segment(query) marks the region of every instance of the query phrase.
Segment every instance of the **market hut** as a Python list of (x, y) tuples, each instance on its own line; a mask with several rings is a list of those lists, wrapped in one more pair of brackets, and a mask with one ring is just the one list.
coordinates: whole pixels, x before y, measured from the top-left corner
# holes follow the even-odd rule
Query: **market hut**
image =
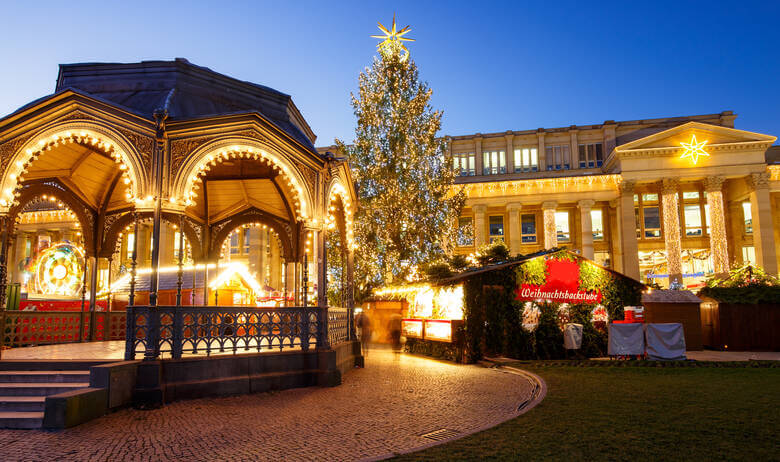
[(535, 358), (552, 359), (564, 356), (562, 326), (570, 322), (584, 324), (582, 354), (589, 357), (606, 355), (606, 325), (611, 320), (623, 320), (623, 306), (639, 305), (645, 285), (567, 250), (554, 249), (505, 261), (489, 263), (477, 268), (471, 268), (453, 276), (401, 288), (386, 288), (376, 294), (404, 293), (410, 307), (404, 315), (402, 330), (407, 339), (407, 349), (414, 352), (429, 353), (471, 361), (479, 360), (484, 354), (502, 355), (517, 358)]

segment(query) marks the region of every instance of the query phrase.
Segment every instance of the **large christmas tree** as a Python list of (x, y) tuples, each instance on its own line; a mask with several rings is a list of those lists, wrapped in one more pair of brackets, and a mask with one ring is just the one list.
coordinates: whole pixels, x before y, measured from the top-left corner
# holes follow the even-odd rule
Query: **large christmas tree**
[(352, 103), (357, 120), (356, 138), (351, 146), (337, 140), (338, 148), (348, 155), (356, 183), (359, 203), (354, 222), (356, 269), (356, 283), (358, 291), (364, 293), (370, 288), (389, 283), (402, 281), (411, 276), (420, 265), (443, 256), (449, 244), (454, 242), (455, 223), (464, 202), (464, 192), (454, 193), (451, 187), (455, 176), (451, 159), (446, 156), (445, 140), (436, 137), (441, 126), (442, 112), (433, 110), (429, 103), (432, 93), (427, 84), (419, 80), (418, 70), (403, 42), (412, 40), (403, 36), (410, 31), (408, 26), (397, 32), (394, 17), (391, 31), (379, 25), (385, 35), (375, 37), (383, 40), (378, 46), (379, 56), (374, 58), (373, 65), (359, 75), (359, 95), (352, 94)]

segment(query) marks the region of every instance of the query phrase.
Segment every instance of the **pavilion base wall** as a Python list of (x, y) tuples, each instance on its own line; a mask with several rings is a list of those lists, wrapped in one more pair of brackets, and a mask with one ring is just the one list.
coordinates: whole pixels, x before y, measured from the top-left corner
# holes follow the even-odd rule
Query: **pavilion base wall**
[(345, 342), (328, 350), (290, 351), (223, 355), (152, 361), (142, 361), (139, 365), (133, 402), (136, 407), (149, 408), (179, 400), (206, 397), (245, 394), (312, 386), (336, 386), (341, 384), (343, 374), (357, 365), (362, 365), (359, 341)]

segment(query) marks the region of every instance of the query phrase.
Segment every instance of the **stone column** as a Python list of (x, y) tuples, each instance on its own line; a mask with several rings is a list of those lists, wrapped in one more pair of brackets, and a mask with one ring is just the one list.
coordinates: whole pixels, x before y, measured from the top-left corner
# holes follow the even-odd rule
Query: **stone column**
[(514, 135), (512, 131), (508, 131), (505, 135), (506, 145), (506, 157), (507, 173), (515, 173), (514, 153), (514, 149), (513, 144)]
[(638, 247), (636, 231), (636, 220), (634, 210), (634, 202), (633, 198), (635, 182), (630, 180), (625, 180), (620, 183), (620, 191), (621, 195), (619, 204), (620, 208), (619, 224), (622, 243), (622, 273), (628, 276), (639, 280), (640, 275), (639, 270), (638, 251)]
[(482, 139), (481, 134), (477, 134), (474, 139), (475, 145), (475, 175), (483, 175), (483, 166), (482, 143)]
[(681, 237), (680, 226), (680, 213), (678, 196), (679, 188), (679, 180), (672, 178), (662, 179), (661, 186), (662, 191), (661, 200), (662, 207), (661, 211), (663, 231), (667, 258), (667, 265), (670, 284), (675, 281), (682, 283)]
[(728, 203), (729, 213), (729, 223), (731, 247), (729, 254), (731, 255), (732, 263), (737, 267), (744, 265), (742, 249), (744, 242), (745, 229), (742, 205), (742, 201), (733, 201)]
[(537, 131), (538, 143), (538, 151), (537, 155), (538, 161), (539, 171), (546, 171), (546, 162), (545, 139), (545, 133), (543, 128), (539, 128)]
[(522, 242), (521, 233), (520, 212), (522, 208), (522, 204), (518, 203), (507, 204), (508, 218), (507, 228), (508, 236), (508, 242), (510, 249), (510, 253), (514, 255), (520, 254)]
[(623, 258), (621, 230), (620, 228), (619, 199), (614, 199), (609, 202), (608, 217), (609, 234), (608, 236), (611, 253), (611, 269), (619, 272), (623, 272)]
[(751, 191), (750, 196), (753, 232), (753, 240), (757, 265), (765, 270), (768, 274), (777, 275), (778, 270), (776, 250), (774, 240), (773, 222), (769, 186), (769, 172), (754, 173), (747, 177), (747, 182)]
[(555, 211), (557, 207), (557, 202), (553, 201), (547, 201), (542, 204), (543, 214), (544, 245), (544, 249), (551, 249), (557, 247), (557, 232), (555, 222)]
[(571, 126), (569, 131), (570, 137), (570, 169), (578, 169), (579, 167), (578, 137), (578, 131), (575, 125)]
[(707, 201), (710, 225), (710, 246), (714, 272), (718, 274), (728, 273), (729, 265), (727, 235), (722, 187), (725, 178), (718, 176), (713, 176), (705, 178), (704, 184), (707, 195)]
[(593, 260), (594, 256), (591, 210), (595, 202), (592, 200), (580, 200), (578, 204), (580, 211), (581, 233), (582, 251), (582, 255), (586, 258)]
[(487, 243), (486, 228), (486, 205), (479, 204), (481, 205), (474, 205), (472, 209), (474, 213), (474, 228), (475, 248), (478, 249)]

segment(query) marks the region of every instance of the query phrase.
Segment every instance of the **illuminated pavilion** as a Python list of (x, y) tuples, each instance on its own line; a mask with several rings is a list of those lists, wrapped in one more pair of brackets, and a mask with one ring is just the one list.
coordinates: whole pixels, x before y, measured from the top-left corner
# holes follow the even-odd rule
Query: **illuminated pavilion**
[[(316, 137), (289, 95), (264, 86), (237, 80), (181, 59), (124, 64), (98, 63), (60, 65), (55, 93), (32, 102), (0, 120), (0, 220), (2, 224), (2, 258), (0, 262), (0, 304), (12, 310), (6, 312), (4, 343), (13, 345), (94, 339), (128, 339), (127, 358), (143, 353), (150, 360), (167, 351), (173, 355), (219, 348), (327, 345), (327, 320), (340, 320), (346, 337), (351, 315), (329, 315), (327, 272), (340, 275), (329, 291), (345, 310), (352, 310), (352, 215), (355, 193), (346, 161), (313, 148)], [(24, 338), (12, 326), (25, 320), (9, 315), (19, 306), (29, 309), (82, 312), (57, 338)], [(242, 296), (226, 298), (212, 283), (241, 265)], [(262, 322), (276, 324), (270, 332), (256, 332)], [(261, 320), (259, 309), (277, 309)], [(337, 258), (326, 259), (326, 242)], [(122, 321), (105, 319), (118, 313)], [(217, 300), (224, 310), (210, 308)], [(167, 287), (160, 288), (161, 274)]]

